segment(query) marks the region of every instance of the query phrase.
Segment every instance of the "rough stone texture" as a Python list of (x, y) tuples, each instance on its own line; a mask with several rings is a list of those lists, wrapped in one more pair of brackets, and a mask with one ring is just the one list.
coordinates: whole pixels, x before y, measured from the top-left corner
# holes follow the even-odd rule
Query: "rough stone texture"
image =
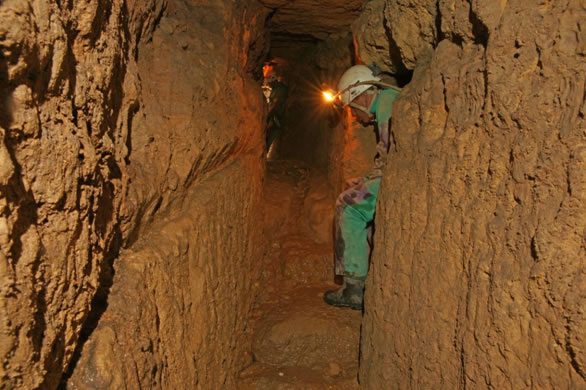
[(393, 106), (393, 142), (377, 208), (375, 248), (366, 290), (366, 308), (362, 331), (360, 384), (369, 389), (407, 388), (550, 389), (586, 389), (586, 270), (586, 126), (585, 117), (586, 43), (583, 1), (575, 0), (529, 2), (513, 0), (492, 7), (476, 2), (442, 0), (434, 2), (439, 12), (443, 39), (428, 62), (418, 62), (413, 80)]
[[(260, 195), (262, 137), (260, 133), (262, 115), (260, 90), (243, 72), (256, 68), (264, 50), (261, 7), (252, 2), (236, 5), (229, 1), (85, 1), (7, 0), (0, 5), (0, 289), (0, 389), (56, 388), (76, 349), (83, 326), (89, 332), (112, 283), (111, 265), (121, 246), (132, 247), (131, 254), (117, 260), (116, 275), (109, 310), (105, 315), (109, 320), (86, 345), (86, 352), (116, 363), (125, 353), (125, 362), (140, 361), (144, 369), (158, 368), (140, 377), (142, 387), (177, 383), (177, 369), (192, 364), (192, 380), (229, 383), (241, 354), (234, 341), (243, 331), (242, 324), (228, 327), (231, 336), (210, 347), (210, 336), (227, 334), (226, 326), (207, 323), (210, 305), (217, 305), (216, 317), (245, 315), (249, 300), (234, 302), (234, 291), (249, 291), (248, 278), (255, 277), (255, 260), (249, 247), (258, 239), (255, 217)], [(169, 338), (195, 330), (194, 324), (201, 324), (191, 346), (169, 343), (159, 348), (158, 339), (164, 331)], [(161, 245), (160, 252), (145, 245), (137, 252), (132, 245), (157, 220), (160, 232), (151, 234), (153, 247)], [(103, 369), (80, 367), (77, 380), (102, 380)], [(119, 364), (109, 370), (112, 379), (123, 378), (129, 387), (136, 387), (136, 377), (119, 374), (129, 366)], [(172, 225), (159, 222), (163, 215), (175, 219), (180, 213), (196, 219)], [(157, 357), (166, 358), (165, 369), (159, 367), (147, 345), (157, 346)], [(223, 376), (211, 376), (201, 365), (224, 367)], [(193, 323), (177, 318), (178, 306), (192, 314)], [(124, 296), (145, 304), (143, 314), (125, 300)], [(193, 307), (183, 308), (179, 298), (189, 294)], [(123, 344), (138, 326), (140, 330), (135, 343)], [(193, 286), (187, 282), (185, 264), (192, 265)], [(195, 349), (200, 343), (196, 362), (182, 352)], [(175, 251), (172, 241), (191, 248), (186, 253)], [(224, 186), (229, 187), (233, 203), (223, 201)], [(210, 221), (204, 233), (196, 223)], [(87, 322), (92, 299), (97, 296), (91, 316)], [(167, 307), (165, 312), (154, 311), (155, 304)], [(213, 249), (221, 243), (227, 246), (213, 253)], [(204, 250), (219, 257), (211, 260)], [(185, 281), (177, 286), (173, 277)], [(224, 364), (222, 355), (232, 355)], [(240, 221), (239, 227), (226, 223)], [(137, 288), (128, 296), (129, 286)], [(161, 318), (147, 316), (158, 312)], [(125, 322), (130, 318), (143, 323)], [(222, 210), (226, 216), (215, 217)]]
[[(134, 117), (133, 126), (143, 131), (135, 137), (140, 148), (137, 155), (136, 177), (148, 184), (154, 174), (171, 181), (170, 187), (196, 181), (196, 185), (178, 199), (171, 198), (172, 214), (141, 241), (138, 250), (120, 258), (108, 309), (96, 331), (84, 348), (80, 362), (70, 382), (71, 388), (115, 387), (118, 382), (129, 388), (233, 388), (235, 373), (245, 365), (246, 337), (246, 321), (253, 297), (251, 282), (259, 277), (261, 219), (260, 212), (262, 166), (260, 129), (262, 125), (261, 97), (256, 86), (242, 77), (239, 70), (248, 66), (246, 49), (261, 28), (251, 7), (232, 8), (228, 3), (209, 5), (203, 15), (197, 5), (179, 2), (170, 5), (152, 39), (139, 47), (138, 76), (142, 81), (143, 115)], [(166, 164), (158, 173), (150, 162), (162, 155)], [(149, 199), (153, 196), (143, 189), (135, 195), (141, 199)], [(138, 311), (128, 307), (127, 301), (137, 302)], [(167, 198), (161, 197), (155, 203), (165, 206)], [(158, 136), (164, 141), (160, 144), (151, 145)], [(202, 180), (209, 171), (214, 171), (213, 176)]]
[[(125, 172), (126, 138), (120, 133), (122, 84), (132, 56), (127, 47), (141, 32), (151, 31), (161, 8), (160, 2), (150, 1), (129, 11), (121, 2), (84, 1), (69, 5), (55, 2), (14, 0), (1, 2), (0, 11), (0, 61), (2, 156), (9, 163), (3, 166), (0, 203), (0, 272), (1, 276), (0, 295), (0, 388), (54, 388), (71, 357), (93, 296), (99, 287), (101, 270), (116, 254), (121, 241), (121, 224), (117, 217), (128, 182)], [(127, 31), (118, 30), (128, 19), (134, 20)]]
[(366, 2), (359, 18), (353, 23), (352, 28), (358, 54), (362, 62), (366, 64), (376, 63), (382, 69), (387, 72), (396, 73), (402, 69), (402, 61), (393, 61), (390, 55), (391, 51), (389, 40), (385, 39), (387, 32), (385, 24), (384, 9), (386, 4), (386, 0), (371, 0)]
[(248, 363), (247, 320), (255, 295), (254, 282), (260, 274), (260, 236), (260, 225), (249, 221), (259, 217), (261, 160), (246, 158), (237, 160), (208, 179), (191, 188), (185, 200), (190, 207), (180, 210), (157, 224), (116, 262), (116, 275), (106, 311), (88, 342), (84, 346), (79, 363), (67, 386), (72, 389), (140, 388), (159, 389), (194, 389), (235, 388), (236, 374)]
[(358, 385), (356, 379), (361, 313), (357, 311), (345, 310), (328, 306), (323, 301), (323, 291), (333, 286), (321, 284), (300, 286), (292, 290), (285, 290), (260, 309), (266, 313), (256, 327), (253, 348), (255, 363), (242, 372), (238, 389), (357, 389)]
[(344, 133), (343, 147), (339, 156), (340, 176), (336, 182), (339, 191), (343, 190), (344, 183), (349, 179), (365, 176), (372, 172), (376, 150), (377, 135), (373, 126), (364, 127), (359, 123), (348, 113), (345, 122), (346, 127)]
[[(300, 366), (315, 369), (326, 369), (332, 357), (337, 357), (337, 363), (347, 366), (351, 366), (357, 363), (359, 333), (359, 324), (360, 313), (355, 311), (342, 310), (327, 306), (322, 301), (322, 294), (327, 285), (314, 288), (306, 292), (299, 287), (297, 294), (284, 296), (281, 305), (270, 313), (257, 331), (258, 333), (254, 347), (255, 358), (260, 362), (280, 366)], [(307, 300), (314, 304), (308, 304)]]
[[(334, 216), (334, 209), (331, 201), (332, 187), (331, 183), (326, 180), (326, 176), (316, 175), (312, 179), (307, 193), (304, 198), (303, 207), (304, 225), (305, 229), (315, 242), (320, 243), (327, 244), (330, 250), (333, 244), (332, 223)], [(328, 250), (328, 258), (330, 254)]]
[[(263, 208), (264, 212), (264, 238), (268, 244), (263, 257), (262, 274), (262, 291), (266, 297), (278, 296), (284, 288), (295, 288), (316, 282), (323, 283), (332, 281), (332, 249), (331, 226), (333, 218), (333, 209), (331, 199), (331, 189), (322, 176), (313, 173), (299, 161), (268, 161), (264, 192)], [(258, 302), (264, 301), (262, 296)]]
[[(364, 9), (359, 18), (352, 27), (356, 41), (359, 58), (366, 64), (373, 62), (380, 66), (382, 70), (395, 74), (401, 74), (414, 69), (419, 60), (429, 54), (438, 40), (438, 28), (437, 23), (438, 7), (435, 0), (392, 1), (384, 0), (370, 0), (364, 5)], [(493, 3), (487, 3), (484, 9), (493, 9)]]
[(294, 1), (286, 0), (259, 0), (264, 6), (270, 8), (268, 27), (274, 32), (297, 35), (309, 35), (319, 39), (325, 39), (331, 34), (335, 35), (349, 30), (351, 24), (359, 15), (362, 4), (365, 0), (349, 0), (345, 1), (331, 0), (298, 0)]

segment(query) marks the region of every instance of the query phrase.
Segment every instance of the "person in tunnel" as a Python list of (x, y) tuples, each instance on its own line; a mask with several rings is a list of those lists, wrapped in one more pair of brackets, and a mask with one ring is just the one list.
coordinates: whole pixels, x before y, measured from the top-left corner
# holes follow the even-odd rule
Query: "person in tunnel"
[(281, 133), (285, 123), (285, 118), (286, 104), (288, 93), (288, 87), (276, 73), (273, 69), (265, 75), (265, 81), (263, 87), (267, 99), (268, 107), (267, 122), (265, 131), (266, 141), (266, 152), (268, 153), (272, 144), (277, 137)]
[(347, 189), (337, 197), (334, 225), (335, 259), (335, 274), (343, 276), (343, 285), (340, 289), (327, 291), (324, 295), (324, 301), (330, 305), (361, 310), (363, 305), (364, 285), (368, 268), (368, 232), (374, 217), (377, 197), (389, 146), (389, 129), (393, 102), (399, 94), (400, 89), (395, 86), (394, 79), (390, 84), (365, 65), (357, 65), (348, 69), (340, 78), (337, 95), (344, 107), (349, 106), (354, 117), (363, 125), (376, 124), (379, 138), (373, 170), (367, 176), (347, 181)]

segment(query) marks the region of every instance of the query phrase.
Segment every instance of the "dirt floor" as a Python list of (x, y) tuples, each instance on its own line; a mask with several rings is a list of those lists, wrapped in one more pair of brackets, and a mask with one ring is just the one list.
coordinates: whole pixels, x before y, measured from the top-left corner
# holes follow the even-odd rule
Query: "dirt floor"
[(267, 177), (265, 185), (265, 233), (270, 242), (269, 249), (264, 258), (264, 279), (258, 284), (259, 294), (254, 310), (254, 322), (253, 364), (241, 372), (240, 389), (358, 389), (357, 377), (361, 312), (330, 307), (323, 302), (323, 294), (325, 290), (338, 287), (333, 283), (333, 260), (331, 240), (323, 240), (330, 235), (333, 205), (329, 197), (315, 193), (321, 178), (300, 163), (291, 161), (270, 161), (267, 166)]

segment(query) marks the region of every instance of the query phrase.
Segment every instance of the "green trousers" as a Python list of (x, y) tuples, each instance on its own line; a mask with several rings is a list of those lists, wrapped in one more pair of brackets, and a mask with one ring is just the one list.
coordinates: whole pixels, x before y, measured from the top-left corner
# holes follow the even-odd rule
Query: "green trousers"
[(368, 224), (373, 221), (377, 197), (380, 188), (381, 178), (371, 178), (350, 179), (347, 183), (348, 189), (341, 193), (336, 201), (335, 228), (335, 274), (359, 280), (365, 280), (368, 269)]

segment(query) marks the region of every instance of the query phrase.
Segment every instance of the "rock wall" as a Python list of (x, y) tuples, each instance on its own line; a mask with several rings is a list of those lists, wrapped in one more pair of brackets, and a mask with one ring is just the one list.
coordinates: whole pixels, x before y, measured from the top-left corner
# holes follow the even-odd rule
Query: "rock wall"
[(371, 173), (374, 165), (373, 161), (376, 154), (377, 135), (373, 126), (361, 126), (351, 114), (348, 108), (343, 121), (335, 130), (344, 136), (336, 139), (338, 141), (334, 146), (332, 156), (332, 178), (338, 193), (346, 189), (345, 182), (350, 179), (359, 177), (363, 177)]
[[(243, 358), (233, 339), (244, 335), (243, 324), (234, 324), (229, 333), (208, 316), (214, 305), (215, 317), (245, 315), (250, 301), (235, 302), (234, 297), (250, 290), (249, 280), (255, 277), (256, 224), (262, 176), (261, 95), (258, 86), (247, 75), (263, 56), (262, 11), (253, 2), (238, 6), (229, 1), (91, 0), (75, 2), (36, 0), (6, 0), (0, 6), (0, 356), (0, 389), (55, 388), (72, 360), (83, 362), (74, 376), (80, 387), (92, 381), (106, 383), (104, 371), (83, 368), (86, 355), (107, 347), (97, 354), (114, 362), (148, 361), (154, 350), (165, 363), (141, 379), (141, 386), (179, 386), (178, 368), (194, 367), (186, 387), (227, 382)], [(82, 352), (79, 338), (94, 329), (107, 301), (106, 319)], [(161, 332), (177, 341), (186, 334), (180, 349), (173, 341), (159, 348)], [(210, 377), (205, 367), (214, 367), (212, 361), (225, 368), (223, 375)], [(119, 364), (108, 369), (113, 385), (126, 365)], [(144, 312), (124, 299), (133, 285), (132, 302), (144, 304)], [(211, 349), (209, 339), (227, 336)], [(128, 374), (126, 385), (134, 388), (137, 380)], [(184, 354), (199, 345), (198, 356)], [(184, 320), (177, 316), (179, 310), (191, 313)], [(116, 347), (103, 343), (104, 338), (117, 341)], [(138, 236), (150, 237), (147, 243), (137, 241)], [(155, 303), (165, 307), (164, 312), (153, 309)], [(127, 249), (119, 259), (121, 247)]]
[[(88, 314), (91, 300), (99, 287), (101, 270), (115, 256), (122, 241), (122, 225), (118, 217), (128, 185), (125, 163), (127, 138), (122, 135), (118, 125), (124, 115), (122, 109), (123, 82), (131, 57), (128, 45), (140, 32), (152, 30), (163, 5), (153, 1), (130, 11), (121, 3), (88, 1), (71, 4), (43, 1), (4, 1), (0, 8), (0, 73), (2, 89), (1, 127), (3, 166), (1, 189), (1, 295), (0, 353), (3, 358), (0, 368), (1, 388), (54, 388), (72, 355), (82, 326)], [(119, 29), (129, 19), (135, 20), (127, 32)]]
[(114, 282), (108, 298), (108, 307), (80, 353), (80, 359), (67, 385), (72, 389), (140, 388), (159, 389), (196, 389), (235, 388), (236, 374), (250, 362), (250, 331), (247, 319), (257, 291), (253, 282), (259, 278), (262, 253), (260, 223), (261, 159), (241, 158), (191, 189), (185, 199), (185, 208), (156, 223), (132, 248), (125, 250), (116, 262)]
[[(393, 106), (393, 142), (377, 208), (375, 248), (366, 290), (366, 306), (362, 334), (360, 379), (363, 386), (370, 389), (407, 388), (586, 389), (586, 294), (586, 237), (586, 99), (586, 41), (583, 3), (578, 0), (528, 2), (515, 0), (486, 4), (477, 1), (429, 0), (414, 8), (420, 21), (427, 20), (429, 9), (437, 9), (438, 38), (423, 45), (433, 47), (433, 54), (417, 60), (413, 80)], [(396, 36), (390, 10), (403, 5), (387, 0), (385, 19), (391, 35)], [(402, 57), (406, 51), (396, 39)]]
[[(352, 27), (359, 56), (364, 63), (368, 64), (375, 62), (383, 71), (395, 74), (401, 74), (414, 69), (418, 61), (429, 55), (438, 39), (440, 29), (438, 11), (438, 6), (435, 1), (425, 0), (413, 0), (408, 2), (379, 0), (369, 0), (364, 5), (361, 15), (354, 23)], [(450, 9), (446, 9), (446, 14), (450, 14)]]
[(269, 28), (275, 33), (296, 36), (312, 36), (321, 40), (327, 40), (330, 35), (338, 33), (342, 31), (346, 32), (348, 27), (359, 14), (362, 4), (365, 0), (347, 0), (342, 2), (337, 0), (299, 0), (293, 1), (271, 0), (260, 0), (261, 4), (270, 9), (269, 16), (267, 20)]

